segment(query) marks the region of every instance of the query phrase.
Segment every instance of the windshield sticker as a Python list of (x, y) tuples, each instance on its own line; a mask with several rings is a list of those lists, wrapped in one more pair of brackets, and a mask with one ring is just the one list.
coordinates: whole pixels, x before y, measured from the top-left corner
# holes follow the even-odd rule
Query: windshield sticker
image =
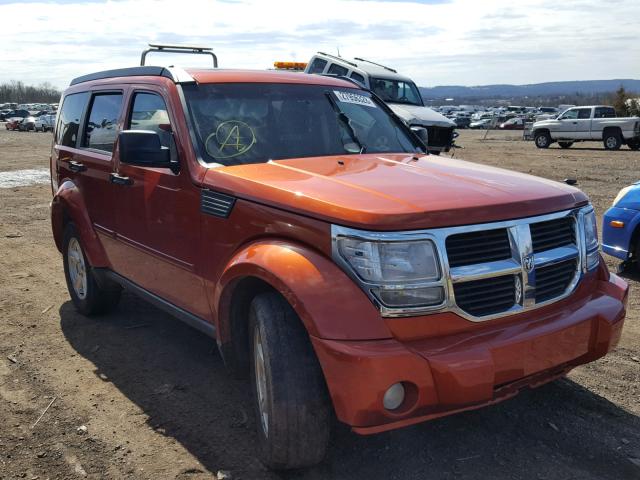
[(374, 102), (368, 97), (364, 95), (349, 92), (339, 91), (333, 91), (339, 102), (361, 105), (370, 107), (377, 108)]
[(208, 154), (215, 158), (219, 159), (236, 157), (245, 153), (251, 149), (256, 142), (255, 134), (251, 127), (245, 123), (240, 121), (232, 120), (221, 123), (217, 128), (216, 131), (210, 134), (205, 141), (205, 148)]

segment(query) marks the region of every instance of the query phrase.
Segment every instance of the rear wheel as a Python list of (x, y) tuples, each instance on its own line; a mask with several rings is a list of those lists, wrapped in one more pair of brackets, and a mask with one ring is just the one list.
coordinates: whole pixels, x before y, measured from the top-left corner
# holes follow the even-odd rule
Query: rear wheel
[(535, 135), (534, 140), (536, 147), (541, 148), (548, 148), (552, 142), (551, 135), (547, 132), (537, 132)]
[(619, 132), (612, 130), (605, 132), (603, 138), (603, 142), (605, 149), (610, 150), (619, 150), (622, 144), (621, 136)]
[(305, 328), (290, 305), (278, 293), (264, 293), (255, 297), (250, 306), (249, 320), (251, 352), (251, 380), (253, 385), (260, 453), (263, 463), (271, 468), (280, 469), (300, 468), (316, 464), (324, 458), (330, 435), (331, 408), (322, 372)]
[(75, 307), (81, 314), (90, 315), (105, 313), (115, 308), (120, 300), (121, 288), (117, 285), (109, 285), (99, 286), (94, 273), (86, 257), (77, 229), (73, 223), (68, 223), (64, 233), (63, 250), (64, 272), (68, 290)]
[(573, 144), (573, 142), (558, 142), (559, 146), (564, 149), (566, 149), (570, 148)]

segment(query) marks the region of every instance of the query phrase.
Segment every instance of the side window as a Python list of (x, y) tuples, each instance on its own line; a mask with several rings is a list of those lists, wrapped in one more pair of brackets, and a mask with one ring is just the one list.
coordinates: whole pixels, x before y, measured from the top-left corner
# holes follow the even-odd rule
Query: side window
[(160, 95), (154, 93), (142, 92), (135, 92), (133, 99), (127, 128), (134, 130), (149, 130), (158, 133), (162, 145), (171, 149), (171, 155), (174, 160), (177, 158), (177, 154), (173, 138), (171, 125), (165, 101)]
[(363, 86), (365, 86), (365, 77), (355, 72), (352, 72), (349, 77), (358, 82)]
[(589, 108), (585, 108), (587, 109), (579, 109), (578, 112), (578, 119), (590, 119), (591, 117), (591, 109)]
[(316, 73), (318, 74), (323, 72), (327, 64), (326, 60), (320, 58), (316, 58), (312, 63), (308, 73), (312, 74)]
[(329, 69), (327, 73), (333, 75), (342, 76), (346, 76), (348, 72), (348, 69), (344, 67), (337, 64), (332, 64)]
[(117, 136), (117, 124), (122, 102), (122, 93), (99, 93), (94, 95), (92, 101), (84, 134), (82, 145), (84, 147), (100, 150), (111, 153)]
[(56, 144), (69, 147), (76, 147), (81, 117), (87, 102), (88, 94), (87, 92), (67, 95), (64, 99), (59, 115), (59, 119), (55, 141)]
[(614, 118), (616, 117), (616, 113), (614, 108), (610, 107), (597, 107), (594, 114), (594, 118)]
[(571, 110), (567, 110), (562, 116), (561, 119), (577, 119), (578, 117), (578, 109), (569, 109)]

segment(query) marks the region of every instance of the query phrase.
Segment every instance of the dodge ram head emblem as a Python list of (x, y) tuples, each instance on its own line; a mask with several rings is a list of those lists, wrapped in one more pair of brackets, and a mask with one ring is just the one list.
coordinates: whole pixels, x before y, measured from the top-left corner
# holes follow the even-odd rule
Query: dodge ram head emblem
[(526, 272), (529, 273), (533, 270), (534, 266), (534, 258), (532, 254), (531, 254), (524, 256), (522, 260), (522, 264)]

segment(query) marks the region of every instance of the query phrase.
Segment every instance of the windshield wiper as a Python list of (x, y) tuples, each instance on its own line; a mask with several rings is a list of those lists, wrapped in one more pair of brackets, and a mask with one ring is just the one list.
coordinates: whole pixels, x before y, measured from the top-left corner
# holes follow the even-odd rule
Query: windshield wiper
[(359, 139), (352, 125), (351, 120), (340, 108), (335, 100), (328, 91), (326, 95), (332, 107), (337, 114), (339, 119), (346, 127), (349, 133), (354, 141), (360, 148), (359, 154), (365, 153), (367, 149), (366, 145)]

